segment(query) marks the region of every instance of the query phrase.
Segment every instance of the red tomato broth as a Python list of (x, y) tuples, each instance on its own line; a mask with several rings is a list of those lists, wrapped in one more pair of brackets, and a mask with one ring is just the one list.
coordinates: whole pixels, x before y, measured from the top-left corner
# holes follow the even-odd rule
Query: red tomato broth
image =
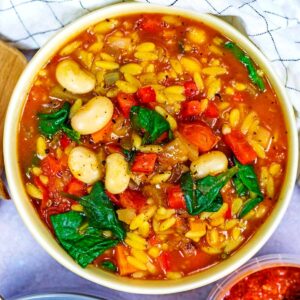
[(284, 266), (279, 266), (277, 267), (273, 267), (261, 270), (251, 274), (245, 277), (231, 287), (223, 299), (226, 300), (235, 300), (239, 299), (250, 300), (257, 300), (261, 299), (268, 300), (291, 299), (298, 299), (300, 292), (300, 267)]
[[(287, 134), (280, 106), (270, 84), (265, 80), (266, 90), (262, 93), (250, 82), (246, 68), (227, 50), (217, 43), (215, 39), (227, 40), (214, 30), (201, 23), (180, 17), (176, 20), (181, 24), (175, 26), (160, 19), (164, 16), (157, 14), (147, 14), (154, 22), (141, 27), (140, 23), (145, 15), (135, 15), (118, 18), (120, 24), (106, 34), (99, 34), (90, 28), (68, 43), (77, 42), (82, 43), (73, 52), (66, 55), (56, 54), (39, 73), (27, 99), (22, 116), (19, 137), (19, 160), (25, 183), (32, 182), (32, 157), (36, 150), (36, 141), (39, 135), (37, 113), (42, 112), (48, 113), (57, 110), (65, 100), (73, 104), (79, 97), (85, 104), (96, 95), (105, 95), (115, 87), (102, 86), (98, 83), (93, 91), (80, 95), (74, 95), (71, 100), (64, 87), (61, 94), (51, 96), (54, 87), (59, 86), (55, 73), (58, 64), (64, 60), (71, 59), (96, 76), (98, 82), (109, 71), (98, 68), (93, 63), (97, 60), (105, 60), (98, 53), (107, 53), (121, 66), (128, 63), (143, 64), (150, 69), (144, 74), (154, 73), (155, 83), (145, 79), (141, 84), (140, 92), (126, 93), (121, 90), (109, 97), (114, 105), (116, 112), (104, 135), (98, 133), (97, 143), (90, 135), (81, 135), (81, 145), (99, 154), (104, 169), (106, 157), (112, 153), (124, 154), (122, 148), (127, 149), (128, 139), (132, 137), (132, 129), (128, 121), (131, 106), (138, 105), (155, 109), (155, 105), (159, 105), (175, 118), (179, 129), (185, 124), (200, 124), (208, 128), (209, 138), (210, 143), (203, 147), (196, 142), (193, 137), (189, 140), (190, 134), (184, 136), (186, 142), (198, 147), (198, 155), (214, 150), (222, 151), (232, 161), (232, 151), (223, 140), (224, 124), (230, 124), (230, 111), (237, 108), (240, 112), (240, 120), (234, 130), (241, 130), (243, 122), (250, 112), (255, 112), (259, 125), (265, 128), (271, 135), (268, 147), (264, 148), (265, 158), (259, 158), (254, 161), (253, 166), (260, 183), (260, 188), (264, 195), (264, 201), (241, 220), (237, 219), (237, 213), (231, 210), (237, 195), (232, 184), (224, 187), (229, 193), (222, 192), (223, 202), (229, 207), (219, 218), (211, 219), (205, 211), (199, 216), (189, 216), (183, 204), (176, 204), (173, 216), (176, 220), (173, 231), (168, 234), (154, 232), (154, 223), (150, 224), (150, 231), (156, 242), (150, 245), (158, 247), (161, 256), (167, 250), (170, 267), (169, 272), (179, 273), (183, 276), (206, 269), (221, 261), (239, 249), (258, 229), (270, 213), (276, 202), (284, 175), (287, 155)], [(128, 189), (140, 194), (138, 204), (134, 205), (132, 197), (120, 204), (118, 195), (114, 195), (116, 209), (134, 209), (136, 215), (152, 205), (168, 209), (167, 189), (175, 185), (179, 187), (179, 179), (184, 169), (189, 168), (191, 152), (179, 142), (180, 149), (174, 149), (165, 132), (154, 143), (163, 146), (164, 152), (157, 154), (157, 160), (152, 159), (151, 168), (137, 168), (137, 172), (132, 171), (136, 181), (132, 180)], [(33, 198), (33, 203), (48, 227), (52, 230), (49, 215), (72, 210), (72, 205), (78, 203), (60, 193), (66, 192), (73, 177), (67, 162), (69, 153), (76, 143), (65, 143), (64, 133), (58, 132), (50, 139), (46, 139), (47, 147), (47, 155), (40, 164), (50, 155), (59, 161), (63, 158), (64, 169), (54, 174), (47, 174), (43, 170), (42, 175), (48, 176), (48, 182), (45, 186), (50, 195), (45, 207), (41, 208), (39, 200)], [(201, 75), (205, 87), (201, 90), (196, 90), (193, 75), (186, 71), (178, 76), (170, 64), (169, 58), (183, 57), (196, 59), (202, 68), (225, 66), (228, 73), (213, 77)], [(137, 38), (139, 44), (153, 42), (158, 53), (164, 53), (160, 59), (148, 62), (142, 62), (134, 56), (135, 52), (109, 45), (110, 38), (130, 36), (130, 44)], [(184, 91), (185, 101), (176, 103), (177, 106), (163, 102), (157, 98), (157, 91), (152, 86), (158, 84), (163, 88), (175, 86), (189, 88)], [(205, 224), (205, 231), (214, 234), (217, 230), (219, 240), (213, 248), (207, 233), (196, 241), (185, 236), (195, 219)], [(234, 228), (239, 226), (243, 238), (241, 243), (227, 253), (217, 248), (233, 233)], [(213, 98), (208, 100), (207, 112), (197, 103), (204, 105), (209, 91), (205, 88), (210, 77), (221, 78), (221, 86)], [(156, 273), (147, 273), (141, 278), (160, 279), (172, 278), (160, 266), (160, 259), (149, 254), (150, 260), (156, 269)], [(195, 27), (204, 31), (206, 39), (200, 46), (188, 40), (187, 28)], [(114, 247), (106, 251), (95, 260), (94, 264), (100, 267), (103, 260), (110, 260), (117, 264)], [(171, 177), (157, 187), (149, 184), (149, 178), (164, 172), (171, 172)], [(192, 108), (192, 112), (182, 116), (183, 106), (191, 101), (196, 101), (197, 109)], [(275, 162), (280, 166), (278, 175), (271, 177), (270, 171)], [(89, 68), (82, 53), (92, 53), (93, 60)], [(103, 45), (102, 49), (93, 52), (89, 50), (99, 39)], [(92, 185), (84, 183), (84, 192), (73, 189), (74, 193), (80, 195), (91, 189)], [(229, 229), (224, 228), (226, 221), (237, 220), (238, 224)], [(127, 120), (122, 126), (116, 126), (119, 114)], [(148, 28), (160, 22), (159, 31)], [(212, 45), (222, 53), (218, 55), (211, 50)], [(268, 184), (273, 183), (273, 191), (272, 198), (268, 196), (272, 191)], [(151, 91), (150, 95), (142, 96), (141, 91)], [(236, 88), (240, 82), (246, 88), (241, 90)], [(129, 164), (130, 169), (135, 163), (134, 158)], [(141, 82), (141, 75), (133, 76)], [(147, 198), (152, 198), (153, 203), (147, 202)], [(130, 231), (128, 222), (124, 227)], [(150, 242), (150, 233), (145, 239)], [(200, 136), (196, 131), (192, 136)], [(118, 72), (122, 79), (123, 72)], [(264, 180), (266, 172), (269, 177)], [(63, 139), (64, 146), (59, 143)], [(138, 157), (144, 154), (138, 152)]]

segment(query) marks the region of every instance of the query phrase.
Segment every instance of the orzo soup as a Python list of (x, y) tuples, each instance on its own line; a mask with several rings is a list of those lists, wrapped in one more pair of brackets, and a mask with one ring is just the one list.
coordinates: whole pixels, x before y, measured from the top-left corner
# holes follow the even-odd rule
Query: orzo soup
[(104, 20), (83, 32), (58, 51), (38, 74), (29, 92), (21, 120), (19, 138), (19, 157), (27, 192), (41, 218), (64, 249), (83, 267), (91, 264), (122, 276), (153, 279), (176, 279), (205, 269), (227, 258), (251, 237), (269, 214), (276, 203), (285, 172), (287, 152), (287, 133), (278, 100), (263, 73), (241, 48), (204, 24), (173, 15), (143, 14)]

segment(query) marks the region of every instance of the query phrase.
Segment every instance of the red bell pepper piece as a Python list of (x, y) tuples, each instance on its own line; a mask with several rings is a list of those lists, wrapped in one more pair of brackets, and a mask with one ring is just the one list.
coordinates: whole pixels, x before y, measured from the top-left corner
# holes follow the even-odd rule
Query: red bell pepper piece
[(160, 267), (164, 273), (168, 272), (170, 269), (170, 253), (168, 251), (164, 251), (157, 259)]
[(106, 194), (112, 202), (116, 205), (120, 207), (121, 206), (120, 201), (117, 195), (111, 193), (107, 191), (105, 191)]
[(188, 98), (192, 98), (199, 94), (199, 91), (194, 81), (188, 81), (184, 83), (185, 92), (185, 96)]
[(225, 219), (231, 219), (232, 217), (232, 212), (230, 207), (229, 206), (225, 214)]
[(69, 195), (70, 194), (80, 197), (84, 196), (87, 192), (86, 188), (86, 184), (80, 181), (75, 178), (72, 178), (68, 185), (67, 184), (66, 191)]
[(132, 208), (138, 211), (140, 211), (141, 207), (142, 209), (146, 203), (146, 201), (147, 199), (143, 196), (141, 192), (136, 191), (128, 189), (126, 190), (120, 194), (120, 203), (121, 207), (126, 208)]
[(63, 150), (69, 146), (70, 145), (72, 141), (67, 135), (63, 133), (60, 139), (60, 146), (61, 146)]
[(157, 154), (153, 153), (138, 153), (135, 157), (131, 170), (133, 172), (139, 172), (149, 174), (153, 172), (154, 171), (155, 163), (157, 159)]
[(55, 175), (62, 170), (62, 166), (60, 160), (57, 159), (51, 155), (46, 156), (41, 162), (41, 168), (44, 174), (48, 176), (51, 175)]
[(179, 132), (191, 143), (197, 146), (200, 151), (202, 152), (206, 152), (213, 148), (217, 143), (219, 139), (213, 132), (210, 127), (202, 123), (188, 123), (184, 124), (181, 124), (181, 126), (179, 126)]
[(137, 92), (137, 97), (138, 97), (140, 102), (145, 104), (148, 103), (154, 102), (156, 101), (156, 97), (155, 90), (150, 86), (144, 86), (146, 87), (139, 88)]
[(178, 185), (174, 185), (176, 186), (172, 186), (167, 189), (167, 197), (168, 205), (170, 208), (177, 209), (184, 209), (186, 208), (186, 204), (183, 192), (180, 186)]
[(132, 106), (134, 106), (138, 104), (133, 95), (132, 94), (128, 94), (121, 92), (119, 92), (117, 96), (117, 101), (120, 109), (123, 114), (126, 118), (129, 118), (130, 114), (130, 110)]
[(253, 162), (257, 157), (256, 153), (246, 139), (246, 137), (238, 130), (233, 130), (228, 134), (224, 135), (224, 140), (225, 142), (230, 148), (239, 161), (243, 164), (249, 164)]
[(200, 101), (196, 100), (191, 100), (193, 101), (187, 101), (182, 104), (181, 116), (185, 117), (199, 116), (202, 114), (203, 110), (202, 106)]
[(124, 154), (121, 147), (119, 145), (112, 143), (108, 144), (106, 144), (105, 147), (106, 152), (110, 153), (108, 154), (117, 153)]
[(210, 101), (207, 108), (204, 113), (205, 116), (209, 118), (217, 118), (219, 116), (219, 112), (217, 107), (216, 104)]

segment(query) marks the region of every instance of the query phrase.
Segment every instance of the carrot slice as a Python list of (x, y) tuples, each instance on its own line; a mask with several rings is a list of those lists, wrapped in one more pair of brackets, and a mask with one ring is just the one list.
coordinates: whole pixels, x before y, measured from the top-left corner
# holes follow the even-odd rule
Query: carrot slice
[(96, 143), (106, 141), (107, 137), (111, 132), (112, 131), (112, 127), (113, 123), (112, 120), (110, 120), (105, 127), (96, 132), (92, 134), (92, 138), (95, 144)]
[(120, 244), (116, 246), (115, 251), (115, 255), (117, 263), (119, 274), (122, 276), (130, 274), (135, 272), (138, 271), (138, 270), (127, 262), (127, 258), (128, 254), (127, 248), (124, 245)]

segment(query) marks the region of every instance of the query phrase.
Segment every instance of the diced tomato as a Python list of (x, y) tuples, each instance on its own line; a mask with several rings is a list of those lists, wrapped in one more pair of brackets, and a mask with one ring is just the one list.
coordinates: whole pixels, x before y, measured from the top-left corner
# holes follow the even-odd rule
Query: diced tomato
[(60, 146), (61, 146), (63, 150), (68, 147), (71, 143), (72, 141), (66, 134), (62, 134), (61, 138), (60, 139)]
[(134, 95), (121, 92), (119, 92), (117, 96), (117, 101), (120, 109), (123, 114), (126, 118), (129, 118), (130, 114), (131, 107), (136, 105), (138, 104), (134, 97)]
[(210, 127), (202, 123), (187, 123), (185, 124), (181, 124), (181, 126), (179, 126), (179, 132), (192, 144), (196, 145), (201, 152), (206, 152), (213, 148), (217, 143), (219, 139), (213, 132)]
[(51, 155), (47, 155), (41, 162), (41, 168), (44, 174), (48, 176), (49, 175), (55, 175), (62, 170), (61, 162), (58, 159)]
[(149, 33), (159, 33), (161, 29), (162, 24), (160, 20), (152, 17), (150, 16), (144, 16), (141, 20), (139, 26), (140, 24), (140, 29), (145, 31)]
[(110, 120), (105, 127), (96, 132), (92, 134), (92, 138), (94, 142), (94, 143), (105, 142), (109, 140), (109, 136), (111, 133), (113, 124), (112, 120)]
[(137, 92), (137, 96), (138, 96), (140, 102), (145, 104), (148, 103), (154, 102), (156, 101), (156, 97), (155, 90), (150, 86), (144, 86), (146, 87), (139, 88)]
[(148, 241), (151, 246), (153, 246), (159, 243), (158, 239), (155, 233), (153, 233), (148, 240)]
[(157, 259), (160, 267), (164, 273), (168, 272), (170, 269), (170, 253), (168, 251), (164, 251)]
[(106, 192), (106, 193), (110, 200), (116, 205), (120, 207), (121, 206), (120, 201), (117, 195), (111, 193), (107, 191)]
[(231, 219), (232, 218), (232, 214), (231, 207), (229, 206), (225, 214), (225, 219)]
[(178, 185), (174, 185), (176, 186), (172, 186), (167, 189), (167, 197), (168, 205), (170, 208), (177, 209), (184, 209), (186, 208), (186, 204), (183, 192), (180, 186)]
[(208, 106), (204, 113), (205, 116), (209, 118), (217, 118), (219, 116), (219, 112), (217, 107), (216, 104), (210, 101), (209, 100)]
[(128, 263), (127, 258), (128, 254), (129, 256), (129, 252), (128, 250), (124, 245), (120, 244), (118, 244), (115, 249), (115, 257), (117, 262), (118, 270), (119, 274), (122, 276), (127, 275), (133, 273), (137, 271), (137, 269)]
[(136, 191), (128, 189), (121, 193), (120, 196), (120, 205), (124, 208), (132, 208), (138, 211), (146, 204), (146, 200), (148, 200), (143, 196), (141, 192)]
[(242, 164), (249, 164), (253, 162), (257, 157), (256, 153), (251, 146), (247, 141), (245, 136), (238, 130), (233, 130), (228, 134), (224, 135), (224, 140), (226, 144), (230, 147), (234, 154), (237, 158)]
[(191, 100), (193, 101), (185, 101), (182, 105), (181, 115), (184, 117), (200, 116), (201, 115), (203, 111), (203, 107), (200, 101), (196, 100)]
[(153, 172), (154, 171), (155, 163), (157, 159), (157, 154), (153, 153), (138, 153), (135, 157), (131, 170), (133, 172), (139, 172), (149, 174)]
[(108, 152), (110, 154), (114, 153), (118, 153), (123, 154), (122, 148), (118, 145), (113, 143), (109, 143), (111, 144), (106, 144), (105, 147), (106, 152)]
[(188, 98), (192, 98), (199, 94), (199, 91), (194, 81), (188, 81), (184, 83), (185, 92), (185, 96)]
[(87, 193), (86, 184), (80, 181), (75, 178), (72, 178), (68, 185), (67, 184), (66, 191), (69, 195), (70, 194), (80, 197), (85, 195)]

